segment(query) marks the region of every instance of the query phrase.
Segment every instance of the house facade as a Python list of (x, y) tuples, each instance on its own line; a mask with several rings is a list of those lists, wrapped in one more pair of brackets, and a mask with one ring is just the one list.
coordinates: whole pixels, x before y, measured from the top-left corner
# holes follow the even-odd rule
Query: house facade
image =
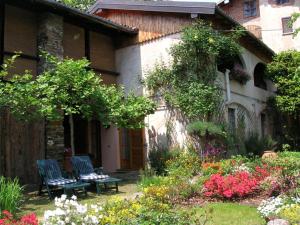
[[(158, 63), (165, 62), (167, 65), (171, 59), (168, 51), (170, 47), (180, 41), (180, 32), (182, 28), (190, 24), (198, 18), (200, 18), (211, 22), (220, 29), (229, 30), (239, 24), (227, 16), (213, 3), (177, 2), (161, 2), (145, 1), (141, 2), (110, 0), (100, 0), (90, 9), (94, 14), (108, 19), (120, 24), (140, 29), (134, 44), (118, 49), (116, 53), (117, 71), (121, 74), (118, 78), (118, 82), (124, 85), (127, 90), (135, 90), (136, 94), (149, 94), (140, 81), (147, 77), (147, 73)], [(234, 80), (230, 79), (228, 72), (225, 73), (219, 72), (218, 80), (222, 87), (224, 95), (224, 104), (222, 111), (225, 120), (235, 127), (238, 127), (241, 121), (246, 132), (257, 132), (262, 136), (268, 134), (272, 134), (272, 123), (269, 119), (266, 113), (266, 102), (268, 98), (274, 94), (275, 89), (271, 82), (264, 79), (264, 70), (266, 63), (270, 62), (274, 52), (250, 33), (248, 33), (240, 39), (240, 43), (243, 49), (239, 61), (244, 70), (252, 77), (246, 84), (242, 84)], [(184, 146), (190, 141), (186, 129), (186, 125), (168, 110), (164, 102), (159, 100), (160, 105), (155, 114), (148, 116), (145, 120), (147, 127), (145, 132), (147, 147), (148, 151), (155, 147), (163, 148), (172, 145), (177, 145)]]
[(293, 31), (295, 28), (300, 26), (300, 20), (297, 20), (293, 27), (289, 27), (288, 24), (292, 14), (296, 12), (300, 12), (300, 0), (230, 0), (228, 1), (222, 1), (219, 5), (225, 12), (261, 39), (271, 48), (276, 52), (292, 49), (300, 50), (300, 36), (293, 37)]
[[(96, 73), (101, 74), (104, 84), (116, 84), (119, 75), (116, 71), (116, 54), (117, 46), (122, 44), (123, 40), (134, 38), (137, 32), (133, 29), (119, 25), (101, 18), (90, 15), (67, 7), (54, 1), (46, 0), (29, 1), (31, 0), (9, 0), (0, 2), (0, 63), (17, 52), (22, 52), (10, 72), (15, 73), (21, 73), (25, 70), (30, 70), (33, 75), (39, 75), (48, 65), (39, 56), (39, 50), (45, 51), (60, 58), (67, 57), (78, 59), (85, 57), (91, 61), (91, 67)], [(0, 120), (0, 174), (11, 177), (19, 177), (22, 183), (38, 183), (38, 175), (36, 164), (36, 159), (53, 158), (59, 160), (64, 166), (64, 149), (70, 147), (70, 130), (67, 117), (62, 121), (51, 122), (43, 121), (36, 121), (28, 123), (15, 120), (7, 110), (2, 110)], [(115, 157), (118, 157), (118, 131), (117, 127), (104, 128), (99, 121), (89, 121), (83, 120), (78, 117), (75, 121), (75, 154), (90, 154), (97, 166), (103, 165), (108, 171), (116, 170), (120, 164)]]
[[(211, 22), (216, 26), (228, 31), (238, 24), (212, 3), (153, 2), (147, 1), (140, 2), (114, 1), (99, 1), (91, 10), (89, 14), (70, 8), (51, 0), (7, 0), (0, 3), (0, 63), (17, 52), (22, 52), (10, 73), (21, 73), (26, 69), (32, 71), (33, 75), (39, 75), (48, 65), (39, 56), (40, 49), (61, 58), (66, 57), (77, 59), (85, 57), (91, 61), (91, 68), (103, 78), (104, 83), (122, 85), (128, 93), (133, 90), (136, 94), (148, 95), (147, 91), (140, 81), (147, 76), (147, 72), (158, 62), (171, 60), (168, 51), (171, 46), (180, 41), (180, 31), (196, 19), (201, 18)], [(75, 117), (75, 154), (90, 154), (96, 166), (103, 166), (105, 171), (114, 172), (120, 169), (125, 170), (136, 170), (142, 168), (145, 164), (148, 150), (156, 146), (185, 145), (188, 138), (184, 124), (170, 113), (162, 101), (155, 113), (145, 118), (147, 125), (144, 129), (131, 130), (113, 127), (103, 127), (100, 121), (95, 120), (87, 121)], [(61, 121), (50, 122), (46, 121), (37, 121), (26, 123), (15, 120), (5, 108), (0, 115), (0, 174), (12, 177), (18, 176), (22, 183), (39, 183), (38, 175), (36, 167), (36, 160), (43, 158), (53, 158), (59, 160), (64, 167), (68, 170), (67, 159), (63, 149), (70, 147), (70, 130), (67, 117)], [(267, 98), (275, 93), (271, 82), (263, 79), (263, 72), (265, 64), (271, 61), (274, 52), (251, 33), (247, 33), (240, 40), (243, 51), (238, 61), (245, 71), (252, 76), (250, 81), (243, 85), (231, 79), (228, 73), (219, 73), (219, 78), (224, 94), (224, 108), (222, 112), (227, 121), (237, 127), (242, 116), (248, 131), (254, 130), (263, 135), (271, 133), (272, 125), (265, 112)]]

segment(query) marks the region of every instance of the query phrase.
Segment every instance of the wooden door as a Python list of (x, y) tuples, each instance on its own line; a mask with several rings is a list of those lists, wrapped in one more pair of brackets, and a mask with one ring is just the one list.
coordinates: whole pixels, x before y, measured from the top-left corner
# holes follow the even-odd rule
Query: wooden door
[(143, 129), (138, 129), (134, 130), (130, 130), (130, 137), (131, 161), (131, 169), (139, 169), (143, 168), (144, 164), (144, 146)]
[(120, 159), (121, 169), (126, 169), (137, 170), (143, 168), (144, 164), (144, 130), (142, 129), (120, 129)]

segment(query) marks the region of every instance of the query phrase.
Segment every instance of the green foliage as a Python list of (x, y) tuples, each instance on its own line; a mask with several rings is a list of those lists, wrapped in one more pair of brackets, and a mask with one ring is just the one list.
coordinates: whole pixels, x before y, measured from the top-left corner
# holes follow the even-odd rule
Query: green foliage
[(198, 152), (194, 149), (190, 147), (191, 148), (183, 149), (177, 153), (178, 154), (173, 157), (168, 161), (167, 162), (167, 167), (168, 175), (180, 179), (186, 177), (190, 178), (191, 177), (199, 173), (201, 169), (201, 161)]
[[(294, 26), (292, 25), (296, 23), (296, 22), (300, 17), (300, 13), (293, 13), (291, 19), (290, 23), (292, 23), (289, 25)], [(297, 35), (300, 31), (300, 27), (299, 27), (295, 29), (294, 34), (296, 37)]]
[(189, 119), (208, 119), (215, 111), (219, 105), (222, 98), (221, 90), (215, 83), (217, 75), (216, 70), (216, 62), (224, 61), (228, 58), (236, 56), (241, 51), (237, 42), (238, 35), (235, 31), (233, 35), (225, 35), (213, 29), (211, 25), (199, 20), (199, 21), (184, 29), (182, 35), (182, 41), (178, 44), (173, 46), (170, 51), (173, 60), (170, 66), (163, 64), (158, 64), (153, 70), (149, 72), (148, 76), (145, 82), (149, 90), (160, 93), (169, 106), (180, 110), (183, 115)]
[(225, 138), (226, 137), (226, 133), (225, 128), (212, 122), (208, 122), (198, 121), (196, 122), (191, 123), (187, 126), (187, 130), (189, 134), (196, 134), (203, 137), (203, 136), (207, 135)]
[(49, 120), (57, 120), (62, 119), (63, 115), (72, 115), (77, 114), (88, 119), (93, 118), (97, 118), (105, 125), (114, 124), (120, 127), (133, 128), (141, 128), (144, 124), (144, 117), (149, 114), (154, 112), (155, 108), (155, 104), (149, 99), (145, 97), (132, 94), (126, 96), (123, 89), (113, 85), (109, 86), (103, 84), (101, 77), (95, 74), (95, 72), (89, 69), (89, 61), (85, 59), (80, 60), (66, 59), (60, 60), (51, 56), (46, 56), (51, 68), (42, 73), (35, 79), (27, 72), (23, 75), (14, 75), (9, 79), (8, 76), (8, 69), (14, 61), (15, 57), (2, 67), (5, 69), (1, 72), (1, 77), (10, 80), (7, 82), (1, 82), (0, 87), (0, 94), (1, 92), (0, 102), (2, 106), (7, 106), (11, 111), (13, 115), (22, 120), (27, 120), (40, 118), (44, 117)]
[(19, 209), (20, 206), (22, 202), (23, 196), (22, 191), (23, 193), (23, 187), (21, 187), (17, 178), (13, 180), (9, 179), (11, 178), (0, 177), (0, 213), (1, 211), (6, 210), (15, 215), (15, 214)]
[(156, 149), (151, 149), (148, 156), (151, 168), (154, 169), (157, 175), (164, 175), (166, 172), (166, 162), (171, 158), (171, 154), (168, 150), (162, 149), (158, 149), (154, 148)]
[(279, 154), (278, 152), (278, 157), (275, 159), (267, 159), (265, 160), (269, 165), (282, 168), (282, 173), (283, 177), (287, 178), (287, 180), (291, 180), (291, 177), (298, 176), (300, 175), (300, 158), (298, 153), (294, 152), (280, 152)]
[(55, 0), (71, 7), (72, 7), (76, 8), (80, 10), (87, 11), (89, 8), (90, 7), (97, 1), (95, 0)]
[(282, 52), (278, 54), (274, 57), (272, 63), (268, 64), (267, 69), (268, 75), (275, 84), (277, 88), (277, 95), (275, 99), (276, 103), (280, 110), (289, 114), (295, 115), (299, 115), (300, 109), (300, 66), (299, 68), (300, 62), (300, 52), (293, 50)]
[(276, 143), (270, 136), (260, 137), (259, 136), (257, 133), (252, 133), (246, 138), (245, 143), (246, 153), (251, 154), (258, 155), (262, 155), (263, 151), (269, 150), (273, 150)]

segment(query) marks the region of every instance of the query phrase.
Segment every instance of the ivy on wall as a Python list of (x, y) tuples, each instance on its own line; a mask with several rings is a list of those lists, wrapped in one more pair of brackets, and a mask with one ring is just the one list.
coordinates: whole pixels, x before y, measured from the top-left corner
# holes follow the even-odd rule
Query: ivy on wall
[(179, 110), (188, 121), (207, 121), (211, 119), (222, 101), (222, 93), (220, 87), (216, 84), (217, 72), (217, 64), (222, 64), (224, 65), (238, 55), (241, 50), (237, 40), (241, 35), (240, 31), (225, 34), (213, 29), (212, 25), (200, 20), (183, 30), (181, 38), (181, 42), (171, 47), (170, 52), (172, 59), (169, 67), (162, 63), (158, 64), (149, 72), (145, 82), (147, 88), (154, 93), (160, 94), (168, 106)]

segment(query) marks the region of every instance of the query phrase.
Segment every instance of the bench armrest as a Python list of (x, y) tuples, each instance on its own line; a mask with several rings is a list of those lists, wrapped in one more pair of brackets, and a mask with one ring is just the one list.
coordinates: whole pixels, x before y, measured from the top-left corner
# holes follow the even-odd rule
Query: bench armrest
[(95, 173), (100, 174), (100, 175), (103, 174), (103, 167), (98, 167), (100, 168), (94, 168)]

